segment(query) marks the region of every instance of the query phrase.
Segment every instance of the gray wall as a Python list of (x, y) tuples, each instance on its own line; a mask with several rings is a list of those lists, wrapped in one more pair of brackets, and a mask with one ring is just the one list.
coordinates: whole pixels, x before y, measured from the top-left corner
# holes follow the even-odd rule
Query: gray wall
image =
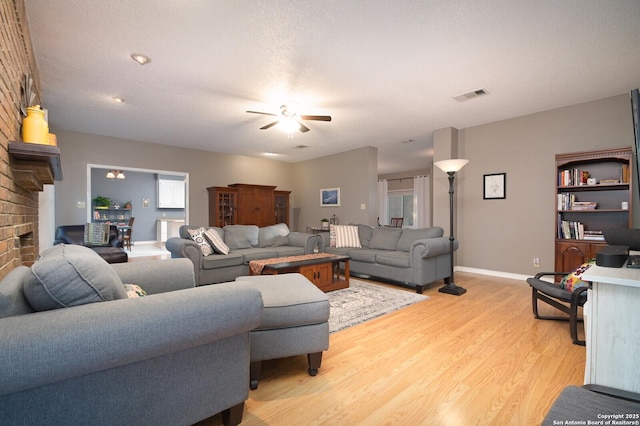
[(210, 186), (224, 186), (234, 183), (273, 185), (282, 190), (294, 190), (292, 184), (293, 168), (291, 164), (270, 160), (202, 151), (100, 136), (53, 129), (61, 151), (61, 157), (64, 179), (55, 183), (56, 226), (85, 223), (87, 215), (85, 208), (77, 208), (77, 201), (87, 201), (87, 164), (94, 164), (189, 173), (189, 217), (187, 221), (192, 224), (208, 224), (208, 192), (206, 188)]
[[(295, 212), (299, 228), (304, 231), (307, 227), (314, 226), (318, 227), (322, 218), (330, 218), (334, 213), (339, 219), (341, 224), (356, 223), (375, 224), (377, 216), (377, 148), (367, 147), (329, 156), (294, 164), (294, 174), (296, 193), (294, 204), (297, 210)], [(340, 187), (341, 197), (341, 207), (320, 207), (320, 189)]]
[[(561, 153), (633, 146), (633, 134), (630, 101), (627, 94), (459, 130), (459, 157), (471, 160), (460, 172), (456, 191), (458, 206), (458, 221), (456, 234), (461, 242), (456, 264), (465, 267), (528, 275), (538, 272), (554, 270), (555, 207), (555, 154)], [(498, 173), (507, 172), (506, 200), (483, 200), (482, 174)], [(634, 223), (639, 224), (638, 191), (633, 177)], [(439, 202), (440, 217), (448, 217), (448, 206)], [(541, 267), (533, 268), (533, 257), (541, 258)]]

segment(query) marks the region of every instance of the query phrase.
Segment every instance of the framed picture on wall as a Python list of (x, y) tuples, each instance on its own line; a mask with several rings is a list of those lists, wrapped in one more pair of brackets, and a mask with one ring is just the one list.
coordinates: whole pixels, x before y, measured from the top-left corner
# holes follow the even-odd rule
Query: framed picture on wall
[(483, 199), (506, 199), (506, 173), (496, 173), (494, 174), (487, 174), (483, 175), (484, 179), (483, 184)]
[(320, 189), (320, 203), (321, 207), (335, 207), (340, 206), (340, 188), (329, 188), (325, 189)]

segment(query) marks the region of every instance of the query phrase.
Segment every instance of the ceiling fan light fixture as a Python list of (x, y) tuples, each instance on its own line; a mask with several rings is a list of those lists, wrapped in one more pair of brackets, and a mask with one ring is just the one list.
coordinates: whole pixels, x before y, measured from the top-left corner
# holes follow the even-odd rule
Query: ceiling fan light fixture
[(288, 134), (292, 134), (300, 129), (300, 125), (294, 118), (290, 117), (283, 117), (279, 122), (277, 126), (283, 131)]

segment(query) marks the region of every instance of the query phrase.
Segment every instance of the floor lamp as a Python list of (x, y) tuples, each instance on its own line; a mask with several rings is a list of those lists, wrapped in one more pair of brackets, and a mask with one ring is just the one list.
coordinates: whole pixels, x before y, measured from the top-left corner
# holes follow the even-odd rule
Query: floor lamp
[(463, 159), (450, 159), (436, 162), (433, 164), (448, 174), (449, 184), (450, 214), (450, 268), (450, 275), (447, 284), (440, 288), (439, 292), (456, 295), (458, 296), (466, 293), (466, 289), (456, 285), (454, 281), (454, 197), (454, 180), (456, 172), (457, 172), (469, 162), (469, 160)]

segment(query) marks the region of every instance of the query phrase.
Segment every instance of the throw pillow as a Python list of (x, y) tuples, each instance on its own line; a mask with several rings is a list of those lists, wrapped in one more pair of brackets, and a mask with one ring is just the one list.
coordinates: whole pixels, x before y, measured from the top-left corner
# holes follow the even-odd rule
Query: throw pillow
[(258, 246), (259, 236), (259, 228), (254, 225), (227, 225), (223, 228), (225, 235), (225, 242), (231, 250), (249, 248)]
[(335, 226), (337, 225), (331, 224), (329, 226), (330, 247), (336, 247), (336, 231)]
[(402, 234), (402, 229), (392, 228), (378, 227), (373, 230), (373, 235), (369, 244), (369, 248), (374, 249), (393, 250), (397, 250), (397, 244)]
[(211, 228), (204, 232), (204, 236), (211, 245), (214, 251), (221, 254), (228, 255), (230, 248), (225, 244), (223, 240), (215, 229)]
[(119, 277), (111, 266), (101, 257), (72, 250), (68, 251), (62, 249), (59, 255), (49, 255), (36, 261), (23, 279), (23, 291), (28, 302), (37, 311), (43, 311), (97, 302), (127, 298), (126, 292)]
[(104, 246), (109, 244), (109, 238), (110, 224), (100, 223), (87, 223), (84, 228), (84, 244), (87, 246)]
[(372, 237), (374, 228), (371, 226), (362, 224), (358, 224), (358, 231), (360, 242), (363, 247), (369, 247), (369, 244)]
[(134, 298), (143, 297), (147, 295), (147, 294), (139, 285), (133, 284), (123, 284), (123, 286), (127, 294), (128, 299), (129, 298)]
[(201, 227), (197, 229), (188, 229), (188, 232), (194, 242), (200, 246), (203, 256), (207, 256), (213, 253), (213, 250), (211, 246), (208, 242), (204, 235), (205, 229), (204, 227)]
[(259, 228), (259, 232), (258, 241), (259, 239), (258, 247), (274, 247), (279, 246), (288, 245), (289, 241), (288, 236), (290, 232), (288, 226), (283, 223)]
[(361, 248), (358, 232), (358, 227), (350, 225), (335, 225), (336, 235), (336, 247), (338, 248), (342, 247), (349, 248)]
[(588, 262), (586, 262), (581, 265), (562, 279), (560, 286), (567, 291), (572, 292), (577, 289), (583, 287), (588, 286), (590, 282), (582, 280), (582, 275), (588, 270), (591, 265), (595, 264), (595, 260), (591, 260)]

